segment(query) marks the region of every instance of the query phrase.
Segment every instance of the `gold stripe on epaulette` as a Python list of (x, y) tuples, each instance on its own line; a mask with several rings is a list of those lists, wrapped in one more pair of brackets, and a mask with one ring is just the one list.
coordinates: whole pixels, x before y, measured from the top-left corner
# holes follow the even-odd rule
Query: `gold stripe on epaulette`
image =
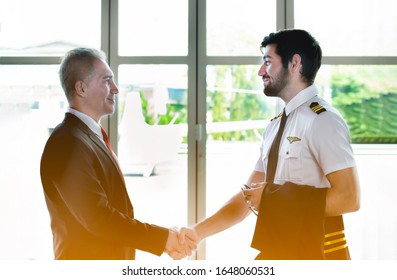
[(339, 250), (347, 248), (347, 244), (346, 244), (333, 248), (325, 250), (324, 249), (324, 253), (329, 253)]
[(321, 105), (317, 103), (319, 102), (313, 102), (310, 105), (310, 109), (311, 107), (312, 111), (318, 114), (322, 113), (323, 112), (327, 110)]
[(339, 231), (331, 233), (325, 234), (324, 237), (326, 238), (337, 235), (344, 234), (344, 230), (340, 230), (342, 231)]
[(346, 238), (344, 237), (342, 238), (340, 238), (338, 239), (325, 242), (324, 241), (324, 246), (333, 245), (331, 244), (339, 243), (343, 241), (346, 241)]
[(270, 120), (271, 121), (272, 121), (282, 116), (283, 114), (283, 112), (281, 112), (281, 113)]
[(315, 112), (317, 113), (318, 112), (323, 109), (324, 109), (324, 107), (320, 105), (315, 105), (317, 106), (313, 106), (311, 109)]

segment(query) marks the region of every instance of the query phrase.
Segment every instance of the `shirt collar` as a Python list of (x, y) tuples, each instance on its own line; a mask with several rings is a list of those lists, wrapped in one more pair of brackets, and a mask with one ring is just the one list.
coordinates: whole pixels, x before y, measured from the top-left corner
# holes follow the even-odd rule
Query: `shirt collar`
[(285, 107), (285, 109), (287, 116), (293, 111), (297, 108), (317, 95), (318, 95), (318, 90), (316, 86), (314, 85), (310, 85), (310, 86), (306, 88), (301, 91), (294, 97), (288, 103)]
[(67, 110), (67, 112), (72, 114), (79, 118), (82, 121), (101, 139), (103, 138), (101, 131), (100, 125), (93, 119), (89, 116), (85, 114), (70, 107), (68, 107)]

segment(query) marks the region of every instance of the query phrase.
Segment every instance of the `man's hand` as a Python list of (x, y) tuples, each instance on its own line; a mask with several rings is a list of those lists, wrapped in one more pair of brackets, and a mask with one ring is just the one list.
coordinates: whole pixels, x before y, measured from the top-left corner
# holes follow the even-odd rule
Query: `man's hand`
[(197, 245), (201, 240), (202, 239), (194, 228), (188, 228), (185, 227), (181, 228), (178, 234), (179, 243), (182, 244), (186, 244), (184, 243), (191, 244), (196, 244), (197, 247)]
[(185, 243), (184, 241), (183, 243), (178, 240), (178, 234), (175, 229), (170, 229), (168, 239), (166, 244), (165, 251), (169, 256), (175, 260), (178, 260), (186, 257), (191, 255), (193, 250), (197, 250), (197, 243), (187, 239)]
[(255, 210), (258, 211), (259, 207), (261, 201), (262, 193), (267, 183), (265, 182), (260, 182), (258, 183), (253, 183), (249, 186), (246, 186), (242, 191), (247, 204)]

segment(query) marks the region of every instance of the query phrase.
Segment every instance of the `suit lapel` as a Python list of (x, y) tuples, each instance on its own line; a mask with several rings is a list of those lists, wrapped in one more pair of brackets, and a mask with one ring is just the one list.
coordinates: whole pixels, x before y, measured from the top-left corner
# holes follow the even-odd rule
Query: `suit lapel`
[(122, 171), (121, 171), (118, 163), (113, 156), (109, 150), (106, 146), (90, 128), (82, 121), (77, 117), (72, 114), (68, 113), (66, 113), (65, 120), (66, 123), (70, 123), (75, 126), (79, 129), (91, 139), (95, 144), (98, 147), (106, 154), (118, 171), (120, 176), (123, 180), (124, 182), (124, 179)]
[(106, 146), (98, 137), (97, 135), (96, 135), (90, 130), (91, 133), (88, 134), (89, 138), (100, 148), (104, 151), (112, 162), (119, 172), (122, 177), (122, 171), (121, 171), (118, 163), (114, 157), (111, 153), (111, 152)]

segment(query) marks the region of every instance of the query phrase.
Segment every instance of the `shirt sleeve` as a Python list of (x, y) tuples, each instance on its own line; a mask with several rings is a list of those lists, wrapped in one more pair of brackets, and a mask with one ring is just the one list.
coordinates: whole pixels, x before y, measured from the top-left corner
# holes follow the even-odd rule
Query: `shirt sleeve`
[[(263, 147), (264, 141), (263, 139), (260, 146), (260, 149), (258, 158), (257, 162), (256, 162), (254, 167), (254, 171), (263, 172), (265, 172), (265, 169), (263, 159), (264, 159), (263, 154)], [(262, 136), (264, 140), (265, 138), (266, 137), (265, 134), (266, 130)]]
[[(263, 172), (265, 172), (264, 167), (264, 165), (262, 157), (262, 152), (260, 152), (260, 156), (259, 156), (257, 161), (254, 167), (254, 171)], [(261, 149), (262, 151), (262, 148)]]
[(314, 155), (325, 175), (340, 170), (356, 166), (355, 160), (353, 154), (348, 126), (341, 116), (333, 112), (327, 111), (318, 115), (313, 122), (312, 128), (310, 131), (311, 135), (311, 149)]

